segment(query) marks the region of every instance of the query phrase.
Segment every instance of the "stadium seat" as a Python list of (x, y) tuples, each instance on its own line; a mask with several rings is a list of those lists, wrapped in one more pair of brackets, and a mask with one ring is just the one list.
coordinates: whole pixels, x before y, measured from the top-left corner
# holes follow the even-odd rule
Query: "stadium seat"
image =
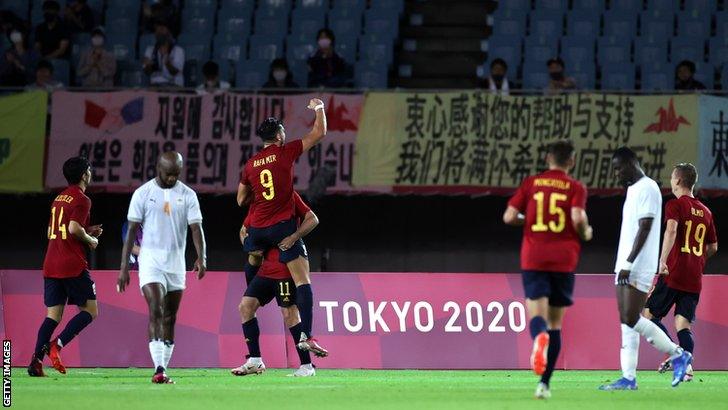
[(225, 43), (217, 44), (216, 42), (214, 49), (214, 58), (220, 60), (227, 60), (231, 61), (236, 62), (240, 61), (245, 55), (245, 48), (244, 44), (233, 44)]
[(564, 12), (568, 9), (568, 0), (535, 0), (534, 9), (537, 10), (551, 10), (555, 11)]
[(50, 61), (54, 67), (53, 80), (60, 82), (64, 85), (67, 86), (71, 85), (70, 80), (70, 64), (68, 60), (60, 59), (52, 59)]
[(560, 37), (563, 33), (563, 13), (557, 11), (548, 10), (544, 11), (535, 11), (529, 14), (529, 35), (543, 36), (546, 37)]
[(185, 9), (190, 8), (216, 8), (217, 6), (217, 1), (215, 0), (185, 0), (184, 3)]
[(672, 37), (674, 33), (674, 13), (665, 13), (661, 11), (646, 11), (641, 14), (640, 21), (640, 37), (647, 38), (651, 38), (656, 40), (660, 40)]
[(129, 27), (135, 27), (138, 25), (137, 21), (129, 18), (118, 18), (118, 19), (107, 21), (106, 35), (109, 36), (120, 35), (127, 36), (135, 34), (136, 30), (130, 31)]
[(214, 32), (214, 21), (206, 18), (193, 18), (188, 20), (183, 21), (182, 26), (182, 32), (205, 36), (210, 37)]
[(638, 38), (635, 40), (634, 59), (635, 64), (641, 64), (649, 62), (664, 63), (668, 61), (667, 58), (668, 53), (667, 40), (652, 42), (642, 38)]
[(340, 6), (338, 1), (334, 6), (328, 13), (328, 21), (330, 22), (341, 19), (360, 19), (364, 11), (364, 8), (355, 7), (349, 8)]
[(184, 65), (183, 72), (184, 83), (186, 87), (195, 87), (201, 83), (202, 79), (200, 75), (201, 67), (204, 63), (197, 59), (186, 60)]
[(139, 57), (140, 59), (144, 57), (144, 54), (147, 48), (155, 45), (156, 41), (155, 35), (152, 33), (147, 34), (139, 36)]
[(531, 61), (544, 63), (548, 60), (558, 55), (558, 46), (557, 41), (559, 40), (552, 37), (538, 37), (530, 36), (526, 38), (524, 50), (524, 56)]
[(136, 69), (126, 69), (121, 71), (120, 78), (120, 85), (124, 87), (135, 88), (143, 87), (148, 86), (147, 77), (144, 73), (140, 67)]
[(113, 54), (117, 60), (135, 60), (135, 49), (133, 40), (128, 43), (116, 43), (110, 44), (110, 49)]
[(110, 22), (116, 20), (124, 18), (129, 18), (137, 21), (139, 17), (140, 11), (140, 7), (137, 5), (127, 5), (114, 3), (110, 3), (106, 11), (105, 17), (106, 27), (108, 28)]
[(636, 89), (635, 68), (633, 64), (622, 64), (624, 65), (605, 67), (602, 70), (601, 89), (606, 91), (617, 90), (632, 90)]
[(567, 34), (574, 36), (581, 36), (591, 38), (596, 38), (600, 33), (600, 15), (590, 11), (585, 10), (583, 11), (572, 11), (567, 16)]
[(288, 32), (288, 24), (287, 15), (273, 16), (268, 16), (264, 14), (260, 14), (256, 13), (254, 33), (258, 35), (266, 35), (278, 38), (282, 38), (286, 36)]
[(220, 0), (220, 8), (223, 9), (250, 9), (250, 10), (254, 9), (256, 0)]
[(372, 66), (368, 64), (357, 63), (355, 67), (354, 74), (355, 85), (357, 88), (374, 89), (387, 88), (387, 70), (383, 67)]
[(205, 7), (201, 8), (195, 7), (185, 7), (182, 11), (182, 24), (189, 20), (196, 19), (205, 19), (214, 22), (215, 17), (217, 9), (213, 7)]
[(593, 13), (602, 13), (600, 12), (606, 9), (605, 0), (577, 0), (573, 1), (572, 8), (574, 10), (583, 11), (587, 11)]
[[(222, 81), (226, 81), (232, 85), (234, 81), (234, 64), (230, 61), (226, 59), (212, 59), (218, 65), (219, 69), (219, 77)], [(200, 70), (200, 78), (204, 78), (204, 76)]]
[(239, 17), (233, 17), (220, 21), (218, 25), (218, 33), (235, 37), (245, 38), (250, 34), (251, 30), (252, 23), (250, 19), (243, 18)]
[(270, 14), (270, 15), (282, 13), (287, 13), (292, 7), (292, 0), (258, 0), (258, 11), (262, 11)]
[(715, 12), (718, 8), (717, 4), (717, 0), (685, 0), (684, 11), (689, 12), (696, 11), (700, 13), (704, 13), (708, 15)]
[(721, 70), (721, 86), (723, 90), (724, 90), (728, 89), (728, 64), (724, 64)]
[(541, 90), (548, 86), (549, 80), (548, 72), (544, 63), (540, 62), (535, 62), (525, 61), (523, 68), (523, 90)]
[(209, 47), (210, 43), (210, 36), (206, 34), (197, 34), (193, 32), (187, 32), (181, 34), (178, 39), (177, 42), (180, 46), (185, 47), (192, 45), (204, 45)]
[(286, 58), (289, 63), (293, 61), (301, 61), (306, 62), (310, 56), (312, 56), (316, 49), (316, 45), (314, 40), (310, 39), (307, 41), (301, 41), (289, 36), (286, 45)]
[(620, 64), (629, 63), (631, 60), (631, 40), (625, 42), (621, 39), (617, 37), (602, 37), (598, 39), (598, 50), (597, 55), (599, 63), (602, 67), (607, 66), (612, 66), (616, 64)]
[(371, 2), (371, 9), (376, 10), (383, 10), (388, 12), (388, 14), (393, 15), (396, 13), (398, 16), (402, 14), (404, 10), (405, 5), (404, 0), (379, 0)]
[(659, 91), (674, 90), (674, 67), (665, 63), (659, 63), (653, 62), (651, 63), (646, 63), (641, 65), (641, 89), (648, 91)]
[(395, 15), (388, 15), (386, 10), (380, 10), (370, 9), (365, 12), (364, 17), (364, 32), (367, 34), (373, 34), (377, 33), (381, 35), (386, 35), (393, 39), (398, 38), (399, 26), (399, 18)]
[(593, 63), (595, 59), (595, 54), (594, 39), (588, 37), (574, 36), (569, 36), (561, 38), (561, 51), (560, 55), (567, 65), (569, 67), (576, 63)]
[(240, 5), (237, 6), (233, 5), (223, 5), (218, 12), (218, 19), (233, 18), (238, 18), (251, 19), (253, 15), (254, 5), (254, 1), (250, 0), (248, 1), (242, 1)]
[(210, 49), (209, 44), (192, 44), (184, 47), (186, 61), (195, 60), (201, 63), (210, 59)]
[(312, 9), (298, 8), (293, 10), (291, 17), (291, 33), (303, 38), (307, 36), (314, 38), (319, 29), (326, 27), (326, 15), (325, 11), (317, 9)]
[(250, 47), (249, 60), (270, 61), (274, 59), (283, 57), (283, 38), (279, 39), (264, 35), (256, 34), (250, 37)]
[(567, 75), (573, 77), (576, 83), (578, 89), (591, 90), (596, 89), (596, 65), (592, 62), (581, 62), (573, 65), (571, 64), (567, 64)]
[(303, 9), (312, 10), (316, 10), (320, 11), (324, 13), (328, 10), (329, 6), (329, 0), (296, 0), (296, 4), (295, 9), (299, 10)]
[(646, 10), (654, 10), (661, 11), (667, 13), (673, 13), (677, 12), (680, 8), (680, 0), (646, 0)]
[(289, 70), (293, 76), (294, 82), (303, 87), (307, 86), (308, 82), (308, 77), (309, 69), (307, 61), (296, 61), (288, 60)]
[(357, 49), (358, 36), (351, 33), (343, 36), (337, 36), (335, 44), (335, 49), (336, 53), (340, 55), (345, 61), (351, 64), (356, 61)]
[(710, 37), (711, 25), (711, 14), (704, 14), (701, 12), (694, 11), (692, 12), (683, 12), (678, 15), (677, 35), (683, 37), (688, 37), (702, 39)]
[(637, 14), (630, 14), (617, 10), (611, 10), (604, 13), (604, 23), (603, 36), (615, 36), (623, 38), (632, 38), (636, 36), (637, 32)]
[(498, 2), (498, 9), (521, 10), (519, 11), (527, 10), (531, 8), (531, 0), (510, 0), (508, 1)]
[(670, 58), (670, 62), (677, 63), (683, 60), (689, 60), (696, 63), (704, 61), (704, 50), (705, 48), (703, 40), (697, 41), (696, 39), (679, 37), (676, 37), (671, 40), (670, 51), (671, 49)]
[(715, 67), (712, 63), (698, 62), (696, 65), (696, 71), (694, 75), (695, 79), (703, 83), (706, 87), (706, 89), (715, 89)]
[(525, 14), (517, 18), (495, 18), (493, 25), (493, 35), (506, 35), (524, 37), (526, 34), (526, 16)]
[(266, 60), (247, 60), (236, 64), (235, 81), (236, 88), (251, 89), (260, 88), (267, 81), (269, 71), (270, 61)]
[(511, 70), (516, 71), (520, 63), (522, 56), (522, 47), (520, 38), (510, 41), (511, 37), (507, 37), (504, 42), (499, 39), (501, 38), (495, 38), (491, 37), (488, 42), (488, 57), (489, 61), (499, 58), (504, 59)]
[(393, 48), (391, 42), (386, 42), (374, 41), (367, 37), (363, 37), (360, 39), (359, 62), (365, 62), (371, 65), (382, 66), (387, 67), (393, 63)]
[(610, 10), (615, 10), (622, 13), (626, 13), (630, 14), (639, 13), (642, 9), (642, 0), (610, 0)]
[(728, 38), (724, 38), (714, 37), (709, 40), (709, 61), (717, 67), (721, 67), (725, 65), (728, 60)]
[(27, 0), (4, 0), (0, 2), (0, 10), (7, 10), (12, 12), (25, 21), (27, 19), (29, 14), (30, 8), (29, 4)]

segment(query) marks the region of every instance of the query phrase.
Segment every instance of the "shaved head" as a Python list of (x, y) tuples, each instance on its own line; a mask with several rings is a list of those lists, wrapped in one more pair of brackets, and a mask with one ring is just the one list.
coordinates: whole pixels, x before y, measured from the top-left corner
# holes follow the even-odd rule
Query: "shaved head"
[(157, 167), (157, 181), (160, 186), (165, 189), (174, 187), (176, 184), (183, 167), (183, 159), (182, 155), (175, 151), (168, 151), (159, 156)]

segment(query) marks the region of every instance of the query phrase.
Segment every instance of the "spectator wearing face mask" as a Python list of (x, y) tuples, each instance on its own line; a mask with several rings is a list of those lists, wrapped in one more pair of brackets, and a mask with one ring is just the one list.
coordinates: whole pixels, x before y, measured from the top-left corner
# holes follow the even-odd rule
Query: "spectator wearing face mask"
[(176, 45), (168, 26), (165, 22), (157, 22), (155, 29), (156, 43), (145, 50), (143, 62), (143, 68), (145, 72), (150, 78), (150, 84), (154, 86), (178, 86), (182, 87), (184, 83), (183, 71), (185, 59), (185, 52), (180, 46)]
[(675, 90), (686, 91), (692, 91), (705, 90), (706, 86), (701, 82), (695, 79), (694, 76), (696, 69), (696, 64), (688, 60), (683, 60), (678, 65), (676, 71)]
[(58, 2), (53, 0), (43, 2), (44, 22), (37, 26), (35, 32), (35, 47), (42, 57), (46, 59), (68, 58), (70, 53), (70, 34), (66, 26), (61, 20), (59, 16), (60, 6)]
[(51, 93), (52, 91), (63, 87), (63, 84), (53, 79), (54, 69), (53, 65), (48, 60), (40, 60), (36, 66), (35, 75), (35, 81), (25, 88), (28, 90), (44, 90)]
[(66, 6), (64, 20), (67, 25), (69, 30), (73, 33), (86, 32), (91, 32), (94, 26), (94, 19), (93, 12), (87, 3), (87, 0), (73, 0)]
[(265, 88), (297, 88), (300, 86), (293, 80), (293, 76), (286, 60), (282, 58), (277, 58), (271, 63), (268, 81), (262, 86)]
[(92, 32), (91, 43), (91, 48), (82, 53), (77, 70), (77, 76), (81, 78), (81, 84), (85, 87), (113, 87), (116, 70), (116, 63), (115, 56), (104, 48), (105, 40), (105, 34), (102, 29), (97, 28)]
[(567, 90), (575, 90), (577, 87), (576, 83), (574, 79), (565, 75), (565, 63), (559, 58), (551, 58), (547, 63), (550, 79), (548, 86), (545, 93), (551, 95), (559, 94)]
[(346, 62), (334, 51), (335, 41), (335, 37), (332, 31), (328, 29), (320, 29), (317, 35), (318, 48), (314, 55), (308, 60), (309, 72), (308, 87), (326, 87), (333, 88), (346, 86), (348, 79)]
[(19, 30), (13, 30), (9, 37), (13, 47), (6, 51), (0, 64), (0, 84), (7, 86), (18, 86), (23, 87), (34, 81), (36, 66), (40, 58), (39, 54), (33, 49), (27, 47), (26, 38)]
[(482, 87), (489, 90), (491, 93), (501, 95), (509, 95), (510, 87), (509, 81), (506, 77), (507, 69), (507, 64), (503, 59), (497, 58), (492, 61), (490, 68), (490, 76), (483, 81)]
[(218, 64), (212, 61), (208, 61), (203, 65), (202, 70), (204, 82), (197, 87), (196, 91), (198, 95), (212, 94), (216, 94), (224, 92), (230, 89), (231, 85), (225, 81), (221, 81), (219, 75), (219, 68)]

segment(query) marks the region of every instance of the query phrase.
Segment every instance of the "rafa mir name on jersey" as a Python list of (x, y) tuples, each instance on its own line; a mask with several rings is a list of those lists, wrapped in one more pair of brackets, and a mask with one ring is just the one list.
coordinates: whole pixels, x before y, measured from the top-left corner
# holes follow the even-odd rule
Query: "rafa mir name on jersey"
[(274, 154), (265, 157), (261, 159), (255, 160), (253, 162), (253, 168), (257, 167), (272, 163), (276, 161), (276, 155)]

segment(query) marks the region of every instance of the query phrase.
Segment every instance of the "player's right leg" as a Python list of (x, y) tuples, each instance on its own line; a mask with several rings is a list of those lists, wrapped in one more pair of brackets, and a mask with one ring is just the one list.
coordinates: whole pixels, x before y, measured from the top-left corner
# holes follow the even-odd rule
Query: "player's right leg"
[(263, 261), (263, 253), (257, 251), (249, 254), (244, 267), (244, 271), (246, 280), (246, 284), (249, 285), (257, 274)]
[[(313, 303), (313, 294), (311, 286), (309, 262), (302, 241), (299, 241), (302, 248), (298, 257), (292, 260), (281, 259), (281, 262), (286, 263), (296, 286), (296, 303), (301, 319), (301, 333), (298, 339), (298, 348), (309, 351), (320, 357), (326, 357), (329, 353), (326, 349), (322, 347), (312, 335)], [(286, 258), (288, 252), (281, 252), (281, 258)]]
[(549, 300), (548, 298), (551, 293), (551, 287), (549, 274), (545, 272), (529, 271), (523, 271), (522, 278), (526, 299), (525, 304), (530, 317), (529, 328), (531, 336), (534, 341), (530, 360), (531, 366), (535, 374), (542, 375), (546, 370), (548, 358), (549, 339), (547, 319), (549, 307)]
[(232, 375), (243, 376), (253, 374), (262, 374), (265, 370), (265, 366), (262, 360), (259, 342), (260, 331), (256, 314), (257, 310), (262, 306), (270, 302), (275, 296), (276, 280), (255, 276), (248, 286), (242, 299), (239, 305), (239, 309), (242, 325), (243, 334), (249, 353), (246, 357), (246, 361), (243, 365), (231, 370)]
[[(678, 292), (678, 297), (676, 298), (675, 319), (675, 324), (680, 346), (692, 355), (694, 351), (694, 337), (691, 328), (691, 324), (695, 319), (697, 307), (699, 300), (699, 294), (686, 292)], [(686, 381), (692, 381), (693, 375), (692, 365), (689, 365), (683, 380)]]
[(279, 304), (285, 325), (289, 330), (293, 338), (295, 348), (299, 357), (300, 367), (292, 374), (289, 376), (300, 377), (308, 377), (315, 376), (316, 372), (311, 360), (311, 356), (309, 351), (298, 348), (297, 343), (297, 336), (300, 335), (300, 317), (297, 306), (295, 304), (283, 305), (279, 299)]
[(58, 288), (53, 284), (60, 279), (45, 278), (45, 288), (44, 297), (47, 308), (47, 314), (40, 326), (38, 330), (36, 346), (27, 370), (30, 377), (44, 377), (43, 362), (44, 357), (49, 351), (49, 346), (52, 335), (62, 318), (66, 300), (65, 292), (62, 287)]
[(152, 382), (159, 384), (165, 384), (173, 382), (165, 375), (164, 360), (164, 310), (166, 289), (162, 282), (164, 278), (157, 278), (159, 282), (147, 282), (148, 278), (144, 275), (140, 273), (140, 282), (142, 282), (142, 292), (148, 305), (149, 317), (148, 333), (149, 339), (149, 348), (155, 371)]
[(549, 398), (551, 394), (550, 391), (551, 380), (561, 349), (561, 331), (564, 315), (567, 308), (573, 304), (573, 294), (575, 282), (575, 275), (572, 273), (564, 273), (556, 272), (550, 274), (550, 286), (551, 292), (548, 301), (549, 303), (547, 316), (548, 326), (549, 343), (547, 355), (547, 366), (541, 378), (536, 394), (536, 398)]

